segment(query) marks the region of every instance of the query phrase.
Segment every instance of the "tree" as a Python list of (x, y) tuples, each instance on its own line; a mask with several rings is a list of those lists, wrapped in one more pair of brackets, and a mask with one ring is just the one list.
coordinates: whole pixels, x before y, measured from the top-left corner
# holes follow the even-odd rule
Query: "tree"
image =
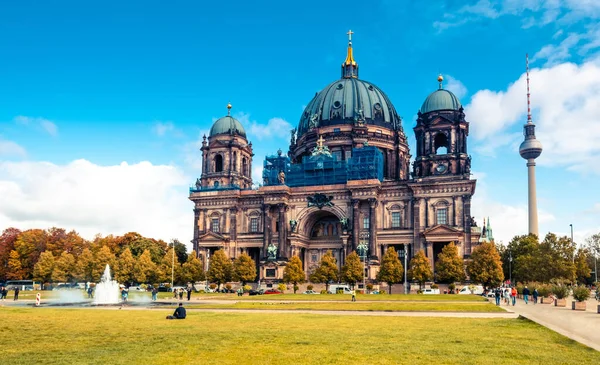
[(467, 272), (470, 278), (474, 282), (481, 283), (486, 288), (500, 285), (504, 279), (500, 258), (500, 256), (495, 246), (492, 242), (483, 242), (473, 250), (471, 256), (471, 260), (467, 267)]
[(11, 227), (4, 230), (0, 236), (0, 280), (5, 279), (7, 274), (8, 268), (8, 262), (10, 257), (10, 253), (14, 248), (15, 243), (21, 231), (16, 228)]
[(6, 277), (8, 279), (19, 280), (24, 279), (24, 271), (22, 267), (19, 253), (15, 250), (11, 250), (9, 256)]
[(597, 265), (598, 258), (600, 257), (600, 233), (597, 233), (586, 239), (586, 246), (589, 250), (593, 258), (594, 274), (595, 272), (594, 280), (597, 284), (598, 280)]
[(34, 280), (38, 280), (42, 282), (42, 284), (52, 281), (52, 275), (54, 268), (55, 264), (55, 260), (54, 256), (51, 251), (46, 251), (41, 254), (39, 260), (34, 266), (33, 276)]
[(389, 294), (391, 294), (392, 286), (393, 284), (398, 283), (402, 281), (403, 273), (404, 269), (400, 261), (394, 248), (390, 246), (385, 253), (382, 259), (380, 269), (377, 275), (377, 280), (381, 282), (387, 282), (389, 290)]
[(256, 277), (256, 264), (248, 254), (242, 253), (234, 260), (233, 265), (233, 278), (234, 280), (242, 282), (242, 286), (243, 285), (250, 281), (254, 281)]
[(149, 250), (145, 250), (138, 258), (135, 262), (134, 271), (134, 278), (137, 283), (154, 283), (158, 280), (157, 270), (157, 266), (152, 260), (151, 254)]
[(335, 257), (334, 258), (331, 250), (328, 250), (324, 256), (321, 259), (318, 266), (310, 277), (311, 282), (316, 283), (325, 283), (327, 293), (329, 290), (329, 286), (330, 282), (337, 281), (338, 277), (338, 269)]
[(210, 258), (209, 268), (206, 275), (208, 280), (213, 283), (217, 284), (217, 288), (220, 288), (221, 284), (231, 281), (233, 268), (231, 261), (226, 255), (223, 249), (219, 249)]
[(187, 250), (186, 246), (178, 240), (177, 239), (173, 239), (169, 246), (175, 248), (175, 254), (177, 257), (180, 263), (184, 263), (187, 262), (188, 257)]
[(38, 259), (40, 254), (46, 250), (47, 235), (45, 230), (39, 229), (31, 229), (20, 233), (14, 245), (14, 249), (19, 255), (23, 272), (22, 278), (31, 278), (33, 273), (33, 268)]
[[(202, 263), (197, 257), (196, 251), (192, 251), (192, 253), (187, 257), (187, 261), (182, 265), (183, 279), (184, 281), (193, 283), (204, 280), (205, 276)], [(253, 274), (256, 276), (256, 273)]]
[(165, 254), (159, 266), (159, 279), (163, 282), (170, 282), (172, 278), (174, 283), (177, 283), (181, 282), (181, 266), (178, 260), (178, 256), (174, 254), (173, 248), (169, 248)]
[(105, 270), (107, 263), (111, 267), (114, 273), (115, 265), (115, 256), (109, 247), (110, 246), (102, 246), (95, 255), (94, 260), (93, 277), (99, 280), (102, 276)]
[(432, 270), (431, 265), (423, 250), (419, 250), (414, 257), (410, 260), (410, 268), (408, 274), (412, 281), (417, 281), (419, 284), (420, 290), (426, 282), (432, 279)]
[(357, 253), (354, 251), (347, 256), (344, 264), (341, 270), (341, 280), (350, 284), (353, 286), (358, 282), (362, 280), (364, 276), (363, 266)]
[(76, 268), (76, 279), (87, 282), (97, 282), (100, 278), (100, 276), (94, 277), (94, 268), (95, 264), (93, 255), (90, 249), (85, 247), (77, 259)]
[(123, 283), (131, 283), (135, 281), (135, 265), (136, 263), (130, 250), (127, 246), (121, 253), (116, 263), (115, 272), (115, 278), (118, 282)]
[(63, 251), (59, 257), (55, 262), (54, 269), (52, 273), (52, 280), (55, 282), (72, 282), (75, 275), (75, 259), (73, 255), (65, 251)]
[(462, 259), (458, 256), (458, 249), (452, 241), (451, 243), (443, 247), (442, 251), (438, 255), (438, 259), (436, 263), (436, 273), (438, 281), (451, 283), (465, 280), (465, 272)]
[(293, 283), (293, 289), (295, 294), (297, 290), (297, 284), (305, 281), (306, 276), (303, 270), (302, 266), (303, 266), (302, 262), (298, 256), (293, 256), (288, 262), (284, 270), (283, 277), (283, 281), (286, 283)]
[(588, 263), (588, 256), (590, 256), (590, 253), (588, 249), (579, 249), (575, 257), (575, 262), (576, 274), (578, 283), (585, 284), (587, 279), (591, 276), (591, 269)]

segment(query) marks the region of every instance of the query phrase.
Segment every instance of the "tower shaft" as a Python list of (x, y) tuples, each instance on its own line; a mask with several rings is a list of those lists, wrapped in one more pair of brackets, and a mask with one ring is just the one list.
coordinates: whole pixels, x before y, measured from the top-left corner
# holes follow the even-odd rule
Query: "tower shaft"
[(536, 164), (534, 159), (532, 158), (527, 160), (528, 174), (528, 216), (529, 234), (534, 234), (539, 237), (538, 224), (537, 199), (536, 192), (536, 181), (535, 168)]

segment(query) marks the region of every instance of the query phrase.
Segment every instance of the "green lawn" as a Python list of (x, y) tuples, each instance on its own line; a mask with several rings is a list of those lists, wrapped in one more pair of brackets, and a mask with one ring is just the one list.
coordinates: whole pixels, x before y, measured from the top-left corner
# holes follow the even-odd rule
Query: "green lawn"
[(164, 317), (172, 310), (122, 310), (26, 308), (0, 307), (0, 342), (2, 346), (1, 364), (251, 364), (412, 364), (564, 364), (569, 363), (600, 364), (600, 353), (526, 320), (388, 317), (332, 316), (303, 314), (229, 313), (190, 312), (186, 320), (165, 321)]
[[(293, 294), (286, 294), (264, 295), (250, 296), (246, 294), (240, 298), (235, 294), (220, 294), (193, 294), (192, 298), (207, 299), (232, 300), (263, 301), (268, 300), (283, 301), (287, 300), (292, 301), (350, 301), (352, 295), (346, 294), (331, 294), (315, 295)], [(440, 301), (467, 302), (485, 302), (488, 300), (482, 296), (470, 295), (426, 295), (410, 294), (406, 295), (402, 294), (380, 294), (376, 295), (362, 294), (357, 294), (358, 301), (419, 301), (436, 302)], [(173, 297), (171, 293), (159, 293), (159, 299), (169, 299)]]
[(460, 312), (506, 312), (500, 307), (496, 306), (491, 303), (480, 302), (468, 303), (440, 303), (430, 302), (426, 303), (406, 302), (349, 302), (297, 302), (285, 301), (251, 302), (247, 301), (228, 304), (218, 304), (207, 302), (204, 304), (197, 304), (191, 301), (191, 305), (186, 304), (186, 308), (221, 309), (227, 309), (280, 310), (315, 310), (338, 311), (409, 311)]

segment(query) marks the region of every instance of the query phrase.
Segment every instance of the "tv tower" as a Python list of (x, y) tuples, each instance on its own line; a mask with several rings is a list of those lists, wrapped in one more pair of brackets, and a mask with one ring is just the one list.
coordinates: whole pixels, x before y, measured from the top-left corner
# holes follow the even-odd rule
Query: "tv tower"
[(521, 144), (519, 150), (521, 157), (527, 160), (528, 176), (528, 210), (529, 234), (534, 234), (539, 237), (538, 230), (537, 197), (536, 196), (535, 159), (541, 155), (542, 151), (542, 144), (536, 139), (535, 132), (535, 125), (532, 120), (531, 114), (530, 101), (529, 76), (528, 56), (526, 53), (527, 96), (527, 122), (524, 126), (524, 140)]

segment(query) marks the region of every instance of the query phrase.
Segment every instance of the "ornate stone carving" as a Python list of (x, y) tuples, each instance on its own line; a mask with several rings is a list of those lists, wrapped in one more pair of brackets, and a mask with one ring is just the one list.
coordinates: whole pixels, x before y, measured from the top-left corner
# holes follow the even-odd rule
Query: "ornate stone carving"
[(333, 196), (327, 196), (323, 194), (319, 193), (317, 193), (313, 196), (308, 196), (307, 199), (308, 203), (308, 207), (316, 206), (320, 209), (321, 209), (326, 206), (330, 207), (334, 207), (334, 203), (330, 201), (333, 199)]

